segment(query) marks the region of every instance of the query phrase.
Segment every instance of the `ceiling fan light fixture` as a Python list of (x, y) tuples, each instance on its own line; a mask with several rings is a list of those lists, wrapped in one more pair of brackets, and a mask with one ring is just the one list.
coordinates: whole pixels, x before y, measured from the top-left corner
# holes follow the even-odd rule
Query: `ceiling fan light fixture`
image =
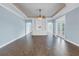
[(39, 20), (41, 20), (47, 17), (41, 15), (41, 13), (42, 9), (38, 9), (39, 13), (39, 14), (40, 15), (35, 17)]
[(37, 16), (36, 18), (39, 20), (41, 20), (47, 17), (43, 16)]

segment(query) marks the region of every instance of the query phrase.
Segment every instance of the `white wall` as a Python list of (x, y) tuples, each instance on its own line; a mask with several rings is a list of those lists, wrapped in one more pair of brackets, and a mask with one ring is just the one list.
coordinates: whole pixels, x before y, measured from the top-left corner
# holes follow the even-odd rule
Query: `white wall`
[(66, 19), (65, 30), (65, 35), (67, 39), (75, 43), (79, 44), (79, 8), (76, 8), (76, 9), (70, 12), (66, 15)]
[(25, 23), (24, 25), (25, 22), (21, 19), (12, 13), (7, 10), (3, 9), (5, 8), (0, 7), (0, 46), (5, 44), (13, 40), (17, 39), (23, 35), (24, 35), (25, 32), (24, 31)]

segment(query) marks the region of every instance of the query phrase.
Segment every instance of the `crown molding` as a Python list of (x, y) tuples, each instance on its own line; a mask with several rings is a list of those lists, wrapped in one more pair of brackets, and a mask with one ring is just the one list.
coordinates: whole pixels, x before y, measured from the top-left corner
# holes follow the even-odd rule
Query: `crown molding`
[(18, 16), (23, 19), (25, 20), (27, 17), (24, 13), (13, 4), (11, 3), (0, 3), (0, 6), (11, 12), (17, 16)]

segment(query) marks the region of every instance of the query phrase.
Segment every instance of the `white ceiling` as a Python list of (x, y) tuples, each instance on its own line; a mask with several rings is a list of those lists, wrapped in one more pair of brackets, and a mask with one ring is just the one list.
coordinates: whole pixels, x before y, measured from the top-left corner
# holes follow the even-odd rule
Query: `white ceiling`
[(65, 7), (65, 4), (63, 3), (15, 3), (14, 5), (18, 8), (28, 17), (34, 17), (39, 15), (38, 9), (42, 9), (41, 14), (42, 16), (51, 17), (52, 17), (56, 14), (64, 7)]

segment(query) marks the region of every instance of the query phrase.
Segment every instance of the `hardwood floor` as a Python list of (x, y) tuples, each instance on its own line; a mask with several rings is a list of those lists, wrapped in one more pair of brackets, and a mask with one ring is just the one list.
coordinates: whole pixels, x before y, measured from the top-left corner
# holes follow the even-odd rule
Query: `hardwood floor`
[(14, 42), (0, 49), (0, 55), (3, 56), (74, 56), (72, 55), (76, 56), (79, 56), (79, 47), (76, 46), (70, 43), (65, 41), (62, 39), (58, 37), (52, 36), (32, 36), (32, 38), (29, 34), (27, 37), (26, 35), (26, 40), (24, 36), (23, 38), (17, 40)]

